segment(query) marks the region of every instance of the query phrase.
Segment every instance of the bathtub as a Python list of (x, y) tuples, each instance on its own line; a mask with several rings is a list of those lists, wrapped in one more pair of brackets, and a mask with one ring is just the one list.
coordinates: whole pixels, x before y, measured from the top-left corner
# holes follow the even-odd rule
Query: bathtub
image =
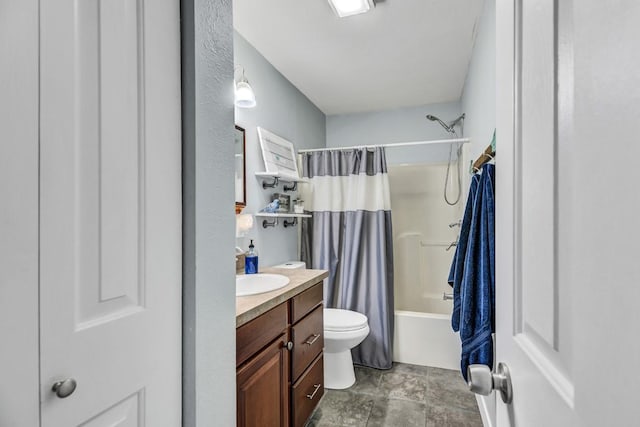
[(460, 369), (460, 359), (461, 345), (458, 334), (453, 332), (451, 325), (451, 302), (434, 296), (427, 300), (428, 313), (411, 311), (395, 310), (394, 351), (393, 361), (398, 362), (456, 370)]

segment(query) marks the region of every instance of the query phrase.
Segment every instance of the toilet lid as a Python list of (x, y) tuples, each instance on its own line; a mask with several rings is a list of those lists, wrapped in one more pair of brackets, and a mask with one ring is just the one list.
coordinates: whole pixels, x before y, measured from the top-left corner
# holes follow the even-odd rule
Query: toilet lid
[(351, 331), (361, 329), (367, 326), (367, 317), (363, 314), (354, 311), (339, 309), (324, 309), (324, 329), (332, 331)]

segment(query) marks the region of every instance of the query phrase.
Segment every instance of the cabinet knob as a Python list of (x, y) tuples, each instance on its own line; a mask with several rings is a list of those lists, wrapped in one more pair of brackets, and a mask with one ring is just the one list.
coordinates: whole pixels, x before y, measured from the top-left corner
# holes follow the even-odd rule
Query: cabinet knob
[(71, 378), (67, 378), (67, 379), (54, 383), (52, 387), (52, 391), (56, 394), (57, 397), (61, 398), (65, 398), (71, 395), (75, 390), (77, 386), (75, 379)]
[(288, 341), (287, 343), (283, 342), (283, 347), (290, 351), (292, 350), (294, 345), (292, 341)]

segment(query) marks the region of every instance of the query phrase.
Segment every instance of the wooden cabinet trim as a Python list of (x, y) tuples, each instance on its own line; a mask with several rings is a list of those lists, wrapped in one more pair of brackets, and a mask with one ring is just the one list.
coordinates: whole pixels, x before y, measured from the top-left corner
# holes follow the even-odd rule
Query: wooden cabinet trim
[(267, 345), (287, 329), (288, 323), (288, 301), (277, 306), (255, 319), (236, 329), (236, 366), (239, 366)]

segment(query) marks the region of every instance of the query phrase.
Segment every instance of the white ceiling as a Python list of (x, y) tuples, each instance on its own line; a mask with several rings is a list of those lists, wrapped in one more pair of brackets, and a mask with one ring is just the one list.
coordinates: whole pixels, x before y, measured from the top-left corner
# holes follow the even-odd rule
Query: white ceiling
[(326, 0), (233, 0), (234, 28), (278, 70), (327, 115), (380, 110), (459, 100), (462, 92), (472, 50), (476, 24), (481, 12), (483, 0), (392, 0), (378, 1), (372, 12), (340, 19), (335, 16)]

